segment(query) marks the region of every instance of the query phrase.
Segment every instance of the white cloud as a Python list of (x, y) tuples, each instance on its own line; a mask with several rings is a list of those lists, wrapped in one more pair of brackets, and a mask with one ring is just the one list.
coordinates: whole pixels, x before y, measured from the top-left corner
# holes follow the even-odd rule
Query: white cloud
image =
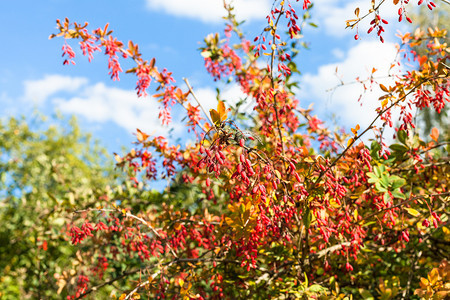
[(160, 105), (152, 98), (138, 98), (134, 90), (124, 90), (119, 88), (109, 87), (102, 83), (90, 84), (86, 78), (79, 78), (57, 75), (49, 75), (40, 80), (32, 81), (27, 81), (25, 84), (24, 101), (32, 101), (41, 105), (49, 103), (64, 113), (73, 114), (84, 117), (90, 122), (99, 123), (112, 122), (123, 128), (129, 132), (134, 132), (138, 128), (150, 134), (159, 135), (165, 135), (169, 129), (167, 126), (162, 126), (158, 117)]
[[(147, 0), (147, 7), (152, 10), (161, 11), (171, 15), (199, 20), (206, 23), (218, 23), (223, 21), (222, 17), (225, 16), (226, 12), (223, 6), (223, 0)], [(272, 0), (234, 0), (233, 3), (235, 8), (234, 12), (236, 13), (238, 20), (245, 20), (249, 21), (253, 19), (263, 19), (270, 11)]]
[(335, 58), (339, 59), (343, 59), (345, 55), (345, 52), (342, 50), (338, 48), (336, 48), (331, 51), (331, 52)]
[[(382, 91), (376, 85), (372, 91), (366, 91), (362, 99), (362, 106), (357, 101), (363, 90), (361, 84), (352, 84), (346, 85), (336, 88), (333, 92), (327, 91), (339, 85), (341, 79), (345, 84), (354, 81), (358, 76), (362, 79), (369, 77), (373, 67), (377, 69), (374, 75), (376, 77), (388, 75), (388, 70), (396, 55), (396, 49), (393, 43), (382, 43), (375, 41), (372, 42), (360, 42), (348, 51), (343, 59), (339, 62), (323, 65), (319, 67), (316, 74), (306, 74), (301, 78), (302, 88), (300, 95), (301, 101), (315, 102), (314, 109), (322, 119), (328, 119), (334, 114), (339, 119), (338, 123), (345, 126), (346, 128), (353, 127), (359, 123), (362, 129), (369, 125), (376, 115), (375, 109), (379, 106), (380, 102), (378, 98), (382, 95)], [(383, 84), (388, 85), (390, 81), (384, 79)], [(336, 75), (336, 67), (338, 71), (339, 79)]]
[[(220, 100), (225, 100), (228, 106), (233, 106), (237, 104), (240, 100), (245, 98), (246, 96), (242, 91), (239, 85), (235, 84), (227, 85), (221, 88)], [(195, 93), (200, 102), (207, 112), (209, 112), (209, 109), (216, 109), (218, 101), (217, 102), (216, 95), (217, 95), (215, 90), (209, 87), (204, 87), (202, 88), (194, 89), (194, 93)]]
[(25, 89), (24, 100), (27, 101), (31, 101), (37, 104), (42, 104), (49, 97), (59, 92), (64, 91), (72, 92), (76, 91), (88, 82), (86, 78), (64, 76), (58, 75), (46, 75), (43, 79), (37, 80), (28, 80), (24, 82)]

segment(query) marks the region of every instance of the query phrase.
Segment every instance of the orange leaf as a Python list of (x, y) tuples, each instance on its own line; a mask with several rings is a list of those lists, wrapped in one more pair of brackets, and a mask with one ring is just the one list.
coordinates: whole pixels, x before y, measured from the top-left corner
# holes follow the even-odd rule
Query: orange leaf
[(181, 223), (180, 222), (176, 222), (174, 225), (174, 229), (177, 231), (181, 229)]
[(430, 136), (435, 142), (438, 142), (439, 132), (439, 130), (435, 127), (433, 128), (432, 128)]
[(137, 128), (137, 133), (136, 135), (139, 142), (143, 142), (150, 136), (140, 130), (138, 129)]
[(420, 282), (421, 283), (419, 283), (422, 289), (426, 289), (429, 284), (429, 281), (425, 278), (421, 277)]
[(357, 135), (357, 131), (360, 129), (360, 125), (358, 123), (353, 130), (353, 128), (351, 129), (352, 133), (356, 136)]
[(428, 60), (427, 56), (424, 55), (418, 58), (418, 60), (419, 64), (422, 65)]

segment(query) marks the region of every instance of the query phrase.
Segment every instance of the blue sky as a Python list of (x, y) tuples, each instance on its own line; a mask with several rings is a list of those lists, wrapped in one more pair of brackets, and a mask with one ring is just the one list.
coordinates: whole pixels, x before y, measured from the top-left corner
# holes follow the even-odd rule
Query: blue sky
[[(30, 115), (35, 108), (48, 115), (58, 111), (68, 115), (75, 114), (81, 122), (82, 128), (93, 133), (112, 152), (120, 152), (121, 146), (130, 146), (135, 128), (139, 128), (149, 133), (164, 134), (168, 129), (160, 126), (157, 119), (158, 105), (151, 98), (139, 99), (134, 95), (135, 77), (121, 73), (120, 82), (109, 80), (105, 55), (97, 54), (91, 64), (87, 59), (78, 55), (75, 66), (63, 66), (61, 55), (62, 39), (49, 40), (48, 36), (56, 31), (55, 20), (67, 17), (72, 21), (89, 22), (91, 30), (108, 23), (116, 36), (124, 42), (131, 40), (138, 44), (146, 59), (156, 57), (157, 66), (172, 71), (177, 83), (184, 88), (183, 77), (187, 77), (202, 101), (207, 108), (215, 107), (215, 87), (219, 85), (211, 80), (203, 67), (203, 60), (198, 50), (205, 35), (215, 32), (223, 33), (223, 22), (220, 17), (224, 12), (221, 0), (143, 0), (121, 1), (117, 0), (77, 1), (60, 0), (18, 1), (0, 1), (0, 37), (2, 41), (0, 60), (0, 117)], [(396, 30), (406, 31), (405, 25), (396, 23), (396, 9), (391, 7), (381, 10), (382, 16), (390, 21), (385, 38), (386, 42), (382, 44), (366, 34), (367, 24), (361, 26), (359, 42), (353, 39), (354, 31), (344, 29), (346, 20), (352, 18), (354, 9), (359, 6), (362, 12), (368, 8), (369, 0), (342, 1), (337, 0), (316, 0), (312, 20), (319, 25), (318, 29), (309, 27), (303, 32), (305, 39), (311, 46), (311, 50), (301, 52), (296, 62), (303, 74), (300, 80), (302, 88), (298, 95), (302, 105), (306, 107), (313, 102), (316, 113), (322, 118), (330, 120), (332, 114), (337, 114), (340, 123), (348, 128), (360, 122), (362, 128), (372, 115), (370, 111), (377, 105), (379, 90), (365, 96), (365, 105), (362, 109), (357, 102), (361, 89), (356, 86), (341, 88), (332, 93), (325, 91), (340, 83), (335, 74), (336, 66), (343, 81), (352, 81), (356, 76), (366, 77), (373, 66), (379, 69), (379, 75), (386, 75), (389, 64), (395, 57)], [(270, 8), (272, 0), (234, 0), (238, 17), (247, 20), (243, 28), (250, 39), (259, 34), (266, 24), (264, 19)], [(230, 86), (224, 92), (224, 98), (232, 99), (240, 96), (240, 89), (236, 86)], [(295, 3), (298, 7), (301, 12), (301, 3)]]

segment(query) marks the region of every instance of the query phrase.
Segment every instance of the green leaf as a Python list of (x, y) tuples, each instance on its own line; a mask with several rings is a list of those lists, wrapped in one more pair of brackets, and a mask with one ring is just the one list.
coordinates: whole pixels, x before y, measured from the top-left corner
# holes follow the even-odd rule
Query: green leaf
[(388, 188), (390, 184), (389, 175), (390, 174), (382, 174), (380, 182), (383, 187)]
[(361, 288), (360, 287), (359, 292), (361, 295), (363, 299), (368, 300), (373, 300), (375, 299), (369, 291)]
[(398, 139), (401, 143), (406, 145), (406, 141), (407, 135), (406, 131), (402, 130), (399, 130), (397, 134), (398, 138)]
[(394, 144), (389, 147), (389, 148), (393, 150), (394, 151), (400, 152), (403, 153), (409, 150), (410, 149), (406, 146), (401, 144)]
[(390, 197), (389, 193), (385, 192), (387, 193), (384, 193), (383, 198), (384, 202), (386, 203), (390, 201), (391, 199), (391, 195)]
[(324, 289), (323, 287), (317, 284), (315, 284), (311, 285), (308, 289), (312, 292), (317, 293), (323, 291)]
[(406, 196), (398, 189), (393, 191), (392, 190), (392, 194), (395, 198), (406, 199)]
[(381, 150), (381, 146), (377, 141), (373, 141), (371, 144), (370, 153), (372, 158), (377, 159), (379, 159), (379, 151)]
[(397, 176), (391, 176), (390, 179), (390, 185), (391, 189), (395, 190), (405, 185), (406, 184), (406, 180)]
[(368, 172), (370, 173), (367, 173), (368, 178), (369, 176), (368, 182), (370, 183), (374, 183), (379, 182), (379, 178), (380, 177), (376, 176), (376, 174), (372, 172)]
[(381, 186), (380, 182), (376, 182), (375, 185), (376, 190), (379, 192), (387, 192), (387, 189), (386, 188)]

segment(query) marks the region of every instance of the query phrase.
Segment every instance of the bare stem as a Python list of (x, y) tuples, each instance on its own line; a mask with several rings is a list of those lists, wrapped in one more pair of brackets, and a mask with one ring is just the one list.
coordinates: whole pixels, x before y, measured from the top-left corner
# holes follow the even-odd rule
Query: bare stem
[(190, 92), (197, 103), (200, 107), (207, 118), (210, 121), (211, 125), (214, 125), (214, 123), (211, 118), (209, 114), (206, 111), (197, 97), (194, 92), (187, 78), (183, 78)]

